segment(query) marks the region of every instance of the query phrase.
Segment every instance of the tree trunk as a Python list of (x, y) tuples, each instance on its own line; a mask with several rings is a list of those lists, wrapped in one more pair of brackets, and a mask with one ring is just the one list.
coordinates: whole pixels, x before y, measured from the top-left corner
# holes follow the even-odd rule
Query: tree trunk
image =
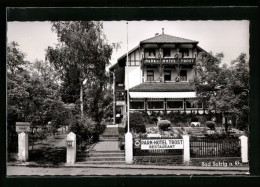
[(81, 83), (80, 90), (80, 103), (81, 115), (81, 119), (83, 119), (83, 114), (84, 116), (83, 111), (83, 83)]

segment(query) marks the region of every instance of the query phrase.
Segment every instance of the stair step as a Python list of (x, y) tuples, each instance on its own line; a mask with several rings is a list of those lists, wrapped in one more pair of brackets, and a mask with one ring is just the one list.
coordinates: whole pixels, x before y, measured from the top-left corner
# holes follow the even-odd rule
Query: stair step
[(103, 136), (118, 136), (120, 134), (116, 133), (112, 133), (114, 134), (110, 133), (112, 134), (105, 133), (100, 135)]
[(120, 152), (118, 153), (90, 153), (89, 156), (94, 157), (118, 157), (126, 155), (125, 154)]
[(104, 161), (85, 161), (83, 162), (79, 162), (77, 163), (84, 164), (98, 164), (96, 165), (101, 164), (115, 165), (119, 164), (121, 165), (125, 164), (125, 161), (108, 161), (110, 162)]
[(118, 141), (118, 138), (99, 138), (99, 140), (100, 140), (103, 141), (101, 140), (106, 141)]
[(83, 153), (77, 154), (77, 157), (121, 157), (125, 155), (125, 154), (120, 152), (118, 153), (100, 153), (96, 152), (98, 153)]
[(83, 158), (78, 158), (78, 160), (93, 161), (108, 161), (106, 162), (110, 161), (108, 162), (113, 161), (124, 161), (125, 159), (125, 157), (81, 157)]
[(100, 138), (118, 138), (120, 136), (100, 136)]
[(110, 151), (106, 150), (102, 151), (91, 150), (90, 153), (90, 154), (95, 153), (125, 153), (125, 151), (119, 150), (108, 150)]

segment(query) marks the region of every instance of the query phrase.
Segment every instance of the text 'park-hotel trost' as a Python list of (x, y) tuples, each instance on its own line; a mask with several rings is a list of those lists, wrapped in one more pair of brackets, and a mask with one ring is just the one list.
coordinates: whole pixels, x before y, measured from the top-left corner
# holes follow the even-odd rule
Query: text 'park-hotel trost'
[(196, 64), (196, 60), (200, 53), (206, 51), (198, 46), (198, 41), (191, 40), (164, 34), (164, 29), (162, 29), (162, 34), (157, 33), (154, 37), (141, 41), (139, 45), (128, 52), (128, 68), (127, 65), (127, 54), (125, 54), (118, 59), (117, 63), (113, 65), (110, 69), (114, 76), (113, 82), (114, 84), (114, 115), (119, 113), (125, 117), (127, 103), (126, 90), (128, 89), (127, 76), (129, 76), (129, 78), (130, 111), (146, 111), (149, 115), (152, 111), (159, 112), (184, 112), (188, 113), (193, 112), (202, 114), (204, 111), (202, 103), (196, 102), (196, 94), (193, 86), (188, 82), (193, 79), (195, 72), (194, 67)]

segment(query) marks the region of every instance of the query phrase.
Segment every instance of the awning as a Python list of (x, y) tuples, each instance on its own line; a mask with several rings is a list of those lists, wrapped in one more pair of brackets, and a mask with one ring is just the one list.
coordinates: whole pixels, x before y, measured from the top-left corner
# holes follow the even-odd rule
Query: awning
[(174, 98), (172, 99), (177, 98), (196, 98), (196, 93), (194, 92), (131, 92), (129, 93), (131, 98)]

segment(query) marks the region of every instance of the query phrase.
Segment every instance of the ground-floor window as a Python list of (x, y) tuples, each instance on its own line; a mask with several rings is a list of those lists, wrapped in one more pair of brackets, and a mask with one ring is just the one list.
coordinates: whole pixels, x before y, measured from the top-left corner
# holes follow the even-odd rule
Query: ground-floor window
[(148, 110), (149, 109), (164, 109), (164, 101), (147, 101)]
[(197, 101), (188, 101), (190, 100), (186, 101), (186, 108), (203, 108), (202, 103)]
[(130, 109), (144, 109), (144, 101), (131, 101), (130, 104)]
[(167, 109), (183, 109), (183, 101), (167, 101)]

